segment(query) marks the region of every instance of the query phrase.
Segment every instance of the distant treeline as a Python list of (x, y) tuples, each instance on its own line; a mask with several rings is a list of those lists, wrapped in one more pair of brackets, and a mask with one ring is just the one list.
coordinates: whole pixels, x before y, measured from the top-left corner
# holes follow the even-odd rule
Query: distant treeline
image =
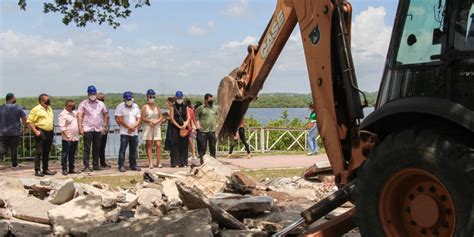
[[(249, 106), (253, 108), (300, 108), (307, 107), (308, 104), (312, 99), (310, 94), (280, 93), (266, 93), (259, 95), (258, 99)], [(76, 106), (83, 100), (87, 98), (86, 96), (50, 96), (52, 108), (58, 109), (63, 108), (66, 100), (69, 99), (76, 101)], [(119, 103), (123, 101), (122, 94), (116, 93), (106, 94), (106, 105), (110, 108), (115, 108)], [(38, 104), (37, 97), (21, 97), (17, 98), (17, 104), (18, 104), (26, 109), (30, 109)], [(370, 106), (374, 106), (376, 100), (377, 92), (366, 92), (367, 99)], [(134, 96), (136, 102), (140, 105), (145, 103), (146, 95), (139, 93), (135, 93)], [(158, 95), (156, 99), (158, 104), (161, 106), (165, 106), (165, 101), (167, 97), (171, 97), (173, 95)], [(203, 101), (203, 95), (188, 95), (187, 98), (191, 99), (191, 100), (194, 105), (196, 101)]]

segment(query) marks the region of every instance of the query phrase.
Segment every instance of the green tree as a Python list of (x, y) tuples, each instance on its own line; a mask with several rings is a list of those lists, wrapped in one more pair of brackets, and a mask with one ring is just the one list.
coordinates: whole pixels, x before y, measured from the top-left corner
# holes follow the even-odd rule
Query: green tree
[[(138, 8), (145, 6), (150, 6), (150, 0), (55, 0), (51, 3), (45, 2), (43, 6), (43, 13), (59, 13), (63, 15), (62, 21), (65, 25), (69, 25), (72, 21), (74, 23), (79, 27), (84, 27), (90, 23), (97, 23), (100, 25), (103, 23), (107, 23), (115, 29), (120, 26), (119, 20), (128, 18), (132, 12), (131, 7)], [(21, 10), (26, 10), (27, 4), (27, 0), (18, 0), (18, 4)]]

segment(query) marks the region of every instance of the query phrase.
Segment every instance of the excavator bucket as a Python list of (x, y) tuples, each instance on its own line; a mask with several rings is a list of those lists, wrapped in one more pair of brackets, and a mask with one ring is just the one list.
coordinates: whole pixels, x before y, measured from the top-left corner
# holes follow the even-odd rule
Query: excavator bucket
[(218, 119), (217, 132), (219, 140), (224, 140), (229, 137), (233, 135), (238, 128), (241, 122), (243, 116), (246, 112), (249, 105), (250, 101), (245, 99), (242, 92), (239, 88), (238, 82), (235, 78), (232, 74), (223, 78), (219, 85), (218, 92), (218, 101), (219, 105), (218, 114)]

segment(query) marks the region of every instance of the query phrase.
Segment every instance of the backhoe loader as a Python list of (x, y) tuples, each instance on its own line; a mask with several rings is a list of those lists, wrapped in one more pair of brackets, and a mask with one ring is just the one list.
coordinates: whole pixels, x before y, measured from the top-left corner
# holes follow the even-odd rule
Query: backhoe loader
[(399, 0), (387, 57), (374, 112), (364, 119), (363, 109), (368, 104), (364, 95), (358, 87), (351, 51), (351, 4), (343, 0), (277, 0), (276, 9), (258, 44), (249, 46), (247, 55), (240, 67), (236, 68), (220, 82), (218, 94), (219, 109), (218, 130), (219, 138), (223, 139), (236, 131), (251, 102), (256, 98), (284, 46), (297, 24), (302, 39), (313, 101), (318, 118), (320, 133), (339, 190), (301, 213), (301, 218), (275, 235), (284, 236), (298, 226), (311, 224), (347, 201), (354, 202), (355, 208), (338, 217), (313, 228), (306, 228), (305, 236), (340, 236), (357, 226), (362, 236), (416, 237), (421, 236), (453, 236), (470, 237), (474, 235), (474, 0)]

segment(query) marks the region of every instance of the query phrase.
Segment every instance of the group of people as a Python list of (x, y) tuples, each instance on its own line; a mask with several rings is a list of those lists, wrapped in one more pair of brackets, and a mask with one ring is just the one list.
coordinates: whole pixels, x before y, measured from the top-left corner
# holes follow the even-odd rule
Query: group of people
[[(182, 91), (176, 91), (175, 96), (167, 99), (168, 112), (163, 115), (159, 105), (155, 101), (156, 92), (150, 88), (146, 93), (146, 103), (140, 108), (135, 102), (133, 93), (129, 91), (123, 92), (123, 102), (117, 105), (114, 116), (117, 124), (120, 128), (120, 144), (118, 160), (118, 168), (120, 172), (125, 172), (125, 151), (129, 148), (129, 169), (137, 171), (141, 170), (137, 165), (137, 151), (139, 140), (139, 129), (142, 128), (141, 138), (145, 142), (148, 160), (148, 167), (153, 169), (153, 145), (156, 151), (156, 166), (161, 168), (161, 124), (167, 120), (167, 130), (165, 148), (170, 151), (170, 159), (171, 167), (187, 167), (189, 159), (200, 159), (201, 164), (208, 148), (212, 157), (216, 158), (216, 145), (217, 107), (214, 103), (212, 94), (204, 95), (204, 104), (198, 103), (193, 107), (190, 100), (185, 99)], [(105, 95), (97, 92), (95, 86), (88, 86), (87, 91), (88, 98), (79, 103), (77, 110), (75, 101), (71, 100), (65, 101), (64, 108), (57, 118), (62, 140), (61, 165), (63, 175), (78, 173), (75, 167), (75, 157), (81, 135), (84, 141), (83, 152), (83, 167), (82, 172), (90, 172), (112, 168), (105, 160), (105, 149), (110, 122), (109, 112), (105, 104)], [(31, 129), (35, 140), (35, 175), (41, 177), (45, 175), (53, 175), (57, 173), (49, 169), (49, 156), (54, 136), (54, 115), (48, 94), (39, 95), (38, 100), (39, 104), (32, 109), (27, 116), (21, 107), (17, 105), (15, 96), (10, 92), (6, 97), (6, 103), (0, 107), (0, 122), (3, 126), (0, 130), (0, 159), (3, 160), (4, 155), (9, 148), (11, 155), (12, 167), (18, 167), (17, 154), (17, 148), (21, 133), (22, 123)], [(250, 150), (246, 141), (242, 123), (241, 128), (236, 133), (235, 140), (240, 136), (246, 148), (250, 159)], [(192, 154), (188, 160), (188, 148)], [(92, 154), (92, 166), (88, 163)], [(229, 153), (232, 154), (233, 144)]]

